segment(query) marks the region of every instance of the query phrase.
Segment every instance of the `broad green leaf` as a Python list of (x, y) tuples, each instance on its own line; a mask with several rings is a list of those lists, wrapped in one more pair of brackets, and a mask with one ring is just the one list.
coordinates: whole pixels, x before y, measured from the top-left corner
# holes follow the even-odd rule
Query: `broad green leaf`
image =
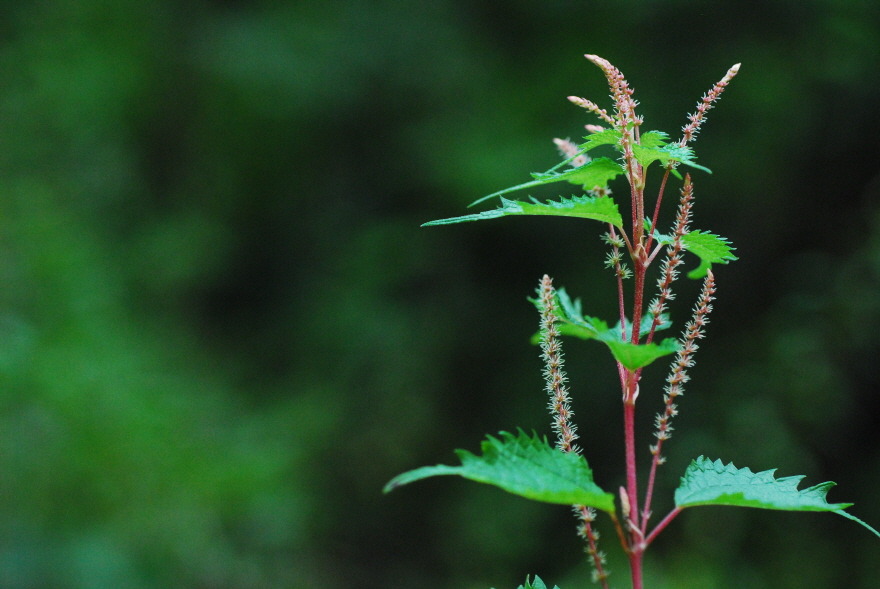
[(690, 147), (683, 147), (677, 144), (657, 146), (648, 145), (642, 144), (634, 144), (632, 147), (635, 158), (646, 168), (655, 161), (659, 161), (661, 165), (665, 167), (672, 163), (680, 163), (706, 172), (711, 174), (711, 170), (695, 163), (695, 157)]
[[(734, 249), (729, 241), (722, 237), (709, 233), (696, 230), (685, 234), (682, 238), (682, 245), (685, 250), (697, 255), (700, 259), (700, 265), (686, 275), (690, 278), (695, 279), (703, 278), (711, 267), (712, 262), (726, 264), (739, 259), (732, 253)], [(653, 237), (658, 244), (669, 245), (673, 243), (673, 236), (654, 231)], [(646, 219), (644, 223), (645, 231), (650, 231), (650, 220)]]
[[(677, 341), (673, 338), (668, 338), (658, 343), (644, 344), (636, 344), (623, 340), (620, 323), (609, 329), (607, 322), (597, 318), (582, 315), (580, 299), (572, 300), (563, 288), (556, 291), (559, 304), (558, 316), (560, 320), (559, 330), (561, 334), (588, 340), (593, 339), (604, 343), (609, 349), (615, 359), (628, 369), (633, 370), (646, 366), (659, 358), (676, 352), (678, 347)], [(640, 338), (648, 334), (652, 319), (651, 315), (644, 315), (640, 325)], [(671, 324), (665, 316), (659, 328), (666, 328)], [(627, 334), (632, 328), (631, 323), (627, 320)]]
[(652, 363), (658, 358), (675, 353), (678, 349), (677, 339), (667, 338), (658, 343), (642, 344), (633, 344), (629, 342), (622, 342), (618, 340), (601, 339), (609, 348), (614, 358), (629, 370), (636, 370)]
[(608, 182), (624, 172), (622, 166), (613, 160), (604, 157), (594, 159), (581, 166), (560, 172), (555, 171), (558, 165), (546, 172), (532, 174), (534, 180), (487, 195), (471, 203), (469, 208), (491, 198), (512, 192), (556, 182), (565, 181), (582, 186), (588, 191), (596, 186), (606, 187)]
[(622, 166), (610, 158), (603, 157), (594, 159), (579, 167), (566, 170), (560, 173), (549, 173), (533, 174), (534, 178), (542, 184), (556, 182), (564, 180), (570, 183), (583, 186), (585, 190), (590, 190), (597, 186), (602, 187), (606, 186), (609, 181), (624, 173)]
[(530, 436), (521, 431), (518, 436), (501, 431), (500, 439), (490, 436), (481, 445), (483, 456), (477, 456), (465, 450), (457, 450), (456, 454), (462, 462), (461, 466), (436, 465), (420, 468), (398, 475), (383, 488), (386, 493), (403, 485), (434, 476), (449, 475), (458, 475), (467, 479), (496, 486), (513, 494), (537, 501), (569, 505), (584, 505), (611, 513), (615, 511), (613, 494), (603, 492), (593, 481), (592, 472), (583, 456), (573, 453), (566, 453), (550, 446), (546, 440), (535, 435)]
[(797, 488), (804, 476), (774, 477), (775, 469), (754, 473), (748, 468), (737, 468), (731, 463), (725, 465), (721, 460), (713, 460), (700, 456), (690, 464), (681, 480), (681, 485), (675, 490), (675, 505), (681, 508), (703, 505), (724, 505), (795, 511), (837, 511), (853, 505), (849, 503), (828, 504), (825, 497), (828, 491), (836, 483), (826, 482), (801, 490)]
[(690, 464), (681, 480), (681, 485), (675, 490), (675, 505), (680, 508), (704, 505), (714, 505), (737, 506), (790, 511), (826, 511), (838, 514), (860, 524), (879, 537), (880, 532), (858, 518), (844, 511), (851, 503), (828, 504), (826, 497), (828, 490), (837, 484), (829, 481), (801, 490), (798, 486), (804, 475), (774, 478), (775, 469), (754, 473), (748, 468), (738, 469), (731, 463), (725, 465), (722, 461), (709, 459), (701, 456)]
[(586, 142), (578, 146), (583, 151), (587, 151), (603, 145), (611, 145), (618, 146), (622, 136), (621, 132), (615, 129), (608, 128), (596, 133), (593, 133), (585, 137)]
[(663, 131), (654, 130), (641, 134), (639, 144), (644, 147), (661, 147), (667, 144), (669, 135)]
[(713, 263), (726, 264), (730, 261), (734, 261), (738, 259), (733, 253), (733, 249), (729, 241), (722, 237), (697, 230), (688, 233), (682, 236), (682, 246), (688, 251), (698, 256), (701, 260), (700, 266), (686, 275), (690, 278), (695, 279), (702, 278)]
[(547, 203), (515, 201), (502, 198), (501, 208), (474, 214), (432, 221), (421, 226), (432, 226), (499, 218), (512, 215), (535, 215), (573, 217), (591, 219), (611, 224), (622, 229), (623, 222), (616, 203), (609, 197), (573, 196), (569, 199), (562, 198), (558, 201), (547, 201)]

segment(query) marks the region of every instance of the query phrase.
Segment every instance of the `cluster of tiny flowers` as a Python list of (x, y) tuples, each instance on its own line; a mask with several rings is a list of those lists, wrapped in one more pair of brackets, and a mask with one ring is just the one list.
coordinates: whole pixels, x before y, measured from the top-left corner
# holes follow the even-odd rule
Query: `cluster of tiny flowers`
[(601, 69), (605, 75), (612, 93), (617, 113), (616, 126), (623, 128), (632, 123), (639, 125), (642, 121), (635, 114), (637, 103), (633, 98), (633, 90), (629, 85), (622, 73), (608, 61), (596, 55), (588, 54), (584, 56)]
[(601, 583), (605, 584), (605, 580), (608, 578), (609, 574), (604, 567), (606, 563), (606, 554), (598, 549), (599, 532), (593, 528), (592, 523), (595, 519), (596, 513), (594, 509), (586, 506), (574, 506), (575, 515), (579, 518), (581, 524), (578, 528), (577, 533), (585, 542), (586, 546), (586, 551), (589, 556), (592, 567), (592, 571), (591, 576), (594, 583)]
[(569, 163), (572, 167), (577, 168), (587, 163), (591, 159), (585, 154), (580, 152), (579, 147), (569, 139), (564, 139), (554, 138), (553, 141), (560, 153), (567, 158), (573, 158)]
[(683, 394), (684, 384), (688, 382), (687, 369), (694, 365), (693, 355), (699, 348), (697, 341), (705, 336), (704, 329), (709, 321), (708, 316), (712, 309), (711, 301), (714, 300), (715, 284), (713, 273), (709, 271), (703, 285), (700, 297), (694, 309), (694, 315), (692, 319), (686, 326), (677, 355), (672, 364), (670, 375), (667, 379), (664, 398), (666, 403), (665, 411), (657, 415), (655, 421), (657, 444), (651, 447), (651, 452), (655, 455), (659, 454), (662, 442), (670, 438), (672, 429), (670, 422), (678, 412), (675, 403), (675, 399)]
[(622, 238), (611, 232), (608, 232), (602, 235), (602, 240), (611, 246), (611, 251), (606, 256), (604, 263), (606, 267), (613, 270), (618, 278), (627, 279), (631, 277), (632, 273), (628, 266), (623, 261), (623, 254), (620, 249), (626, 245)]
[(577, 439), (576, 428), (571, 421), (573, 414), (570, 408), (570, 400), (566, 384), (567, 378), (563, 370), (564, 363), (557, 325), (556, 308), (556, 295), (550, 276), (544, 275), (539, 288), (541, 311), (541, 341), (542, 357), (545, 363), (544, 375), (547, 392), (550, 398), (548, 407), (553, 417), (553, 428), (557, 436), (557, 448), (566, 452), (580, 452), (573, 442)]
[(693, 188), (688, 174), (681, 192), (681, 198), (677, 212), (672, 244), (668, 246), (658, 281), (659, 296), (652, 301), (649, 311), (653, 318), (655, 328), (660, 322), (660, 318), (665, 309), (667, 302), (675, 299), (671, 287), (678, 275), (677, 267), (683, 263), (682, 257), (683, 249), (681, 239), (689, 230), (693, 200)]
[[(575, 96), (569, 96), (567, 99), (574, 104), (583, 108), (595, 114), (610, 125), (615, 125), (614, 120), (610, 117), (605, 109), (601, 109), (598, 105), (587, 99)], [(593, 125), (588, 125), (587, 130), (591, 132), (597, 132), (590, 129), (590, 127), (597, 127)], [(598, 126), (599, 131), (603, 129)]]
[(689, 124), (682, 128), (683, 136), (680, 142), (682, 146), (693, 140), (696, 136), (702, 123), (707, 119), (706, 114), (712, 107), (714, 102), (716, 102), (726, 87), (739, 70), (740, 64), (736, 64), (728, 70), (725, 76), (708, 91), (702, 98), (701, 102), (697, 106), (697, 111), (689, 116)]

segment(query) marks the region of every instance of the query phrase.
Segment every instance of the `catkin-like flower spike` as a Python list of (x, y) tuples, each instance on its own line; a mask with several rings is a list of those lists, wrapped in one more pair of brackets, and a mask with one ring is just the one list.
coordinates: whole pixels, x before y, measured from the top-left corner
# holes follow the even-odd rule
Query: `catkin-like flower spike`
[(697, 105), (697, 110), (689, 116), (690, 123), (682, 128), (683, 136), (679, 145), (684, 146), (695, 139), (700, 127), (705, 120), (707, 112), (713, 107), (713, 103), (717, 101), (724, 90), (729, 83), (738, 72), (741, 64), (737, 63), (729, 69), (725, 76), (708, 91)]
[(652, 325), (646, 343), (651, 343), (656, 329), (662, 320), (661, 315), (665, 311), (667, 302), (675, 299), (671, 286), (678, 276), (678, 268), (683, 262), (682, 258), (683, 252), (682, 237), (688, 232), (694, 196), (693, 187), (689, 173), (685, 178), (677, 211), (672, 243), (667, 247), (658, 282), (658, 297), (650, 304), (649, 311), (653, 318)]
[(618, 69), (605, 59), (593, 54), (585, 54), (586, 58), (601, 69), (606, 76), (615, 106), (614, 126), (622, 134), (619, 143), (625, 167), (627, 180), (630, 186), (633, 233), (632, 237), (633, 241), (641, 243), (642, 231), (641, 222), (644, 217), (644, 199), (643, 195), (644, 177), (642, 166), (634, 156), (633, 146), (638, 140), (638, 128), (642, 121), (635, 113), (637, 102), (632, 98), (633, 92), (622, 73)]
[(584, 506), (574, 506), (574, 512), (579, 521), (577, 533), (585, 542), (586, 546), (585, 550), (589, 557), (592, 567), (592, 579), (594, 583), (600, 583), (604, 589), (608, 589), (607, 579), (610, 573), (605, 570), (606, 554), (598, 549), (599, 532), (592, 528), (592, 523), (595, 519), (596, 513), (594, 509)]
[(545, 364), (544, 375), (549, 401), (548, 407), (553, 418), (553, 429), (557, 436), (557, 448), (566, 452), (580, 452), (573, 442), (577, 439), (576, 428), (572, 421), (573, 413), (570, 408), (570, 399), (566, 383), (567, 379), (563, 369), (564, 363), (556, 317), (556, 293), (550, 277), (546, 275), (542, 279), (539, 288), (541, 315), (541, 343), (542, 357)]
[(694, 365), (693, 355), (699, 347), (696, 340), (703, 338), (705, 334), (705, 327), (709, 321), (708, 317), (712, 309), (711, 301), (714, 300), (715, 286), (714, 276), (710, 269), (704, 281), (700, 297), (694, 308), (694, 313), (691, 321), (687, 324), (679, 343), (679, 349), (674, 360), (671, 365), (670, 374), (667, 379), (664, 398), (666, 406), (664, 412), (657, 415), (655, 421), (657, 444), (651, 447), (652, 454), (659, 456), (663, 442), (671, 437), (672, 428), (670, 422), (677, 413), (676, 398), (684, 394), (684, 385), (689, 379), (686, 371)]
[(574, 104), (592, 112), (604, 121), (611, 125), (615, 124), (614, 120), (609, 116), (606, 110), (601, 108), (593, 102), (587, 99), (575, 96), (570, 96), (566, 98)]
[(560, 153), (567, 158), (574, 158), (569, 163), (572, 167), (577, 168), (587, 163), (591, 159), (585, 154), (579, 154), (580, 148), (569, 139), (564, 139), (554, 138), (553, 141)]
[[(549, 406), (553, 419), (553, 428), (557, 436), (557, 448), (562, 451), (580, 453), (579, 448), (572, 443), (577, 439), (576, 428), (571, 420), (573, 413), (570, 408), (570, 399), (565, 383), (567, 379), (563, 370), (563, 359), (557, 326), (556, 307), (556, 293), (550, 277), (546, 275), (542, 278), (538, 291), (541, 314), (541, 341), (542, 357), (545, 363), (546, 390), (550, 398)], [(592, 523), (595, 518), (595, 512), (592, 508), (576, 505), (573, 510), (579, 521), (578, 534), (586, 541), (586, 550), (593, 568), (593, 578), (602, 584), (603, 589), (608, 589), (607, 580), (608, 574), (604, 568), (605, 556), (598, 548), (599, 533), (592, 528)]]
[(637, 104), (632, 97), (633, 92), (622, 73), (608, 61), (596, 55), (586, 54), (586, 58), (601, 69), (605, 75), (614, 100), (617, 114), (616, 126), (623, 128), (630, 123), (639, 124), (640, 120), (635, 116), (635, 108)]

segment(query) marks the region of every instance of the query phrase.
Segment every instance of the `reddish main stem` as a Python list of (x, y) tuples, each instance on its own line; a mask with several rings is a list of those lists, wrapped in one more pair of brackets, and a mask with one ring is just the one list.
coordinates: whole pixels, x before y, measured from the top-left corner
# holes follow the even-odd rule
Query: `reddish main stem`
[(642, 560), (643, 554), (642, 550), (637, 552), (631, 552), (629, 556), (631, 572), (632, 585), (633, 589), (643, 589), (642, 568)]

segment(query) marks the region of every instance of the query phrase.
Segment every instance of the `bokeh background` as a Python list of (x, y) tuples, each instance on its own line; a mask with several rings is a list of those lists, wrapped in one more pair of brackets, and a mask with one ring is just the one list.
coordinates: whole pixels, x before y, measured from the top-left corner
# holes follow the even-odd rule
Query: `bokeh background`
[[(0, 585), (4, 588), (514, 588), (530, 573), (566, 588), (587, 586), (588, 571), (568, 509), (528, 502), (460, 479), (430, 480), (383, 497), (382, 484), (405, 469), (452, 460), (454, 447), (476, 449), (485, 434), (520, 427), (548, 433), (537, 349), (528, 343), (538, 317), (526, 300), (545, 271), (583, 300), (591, 314), (613, 316), (614, 300), (596, 224), (563, 219), (514, 219), (421, 230), (423, 221), (461, 214), (469, 202), (557, 163), (552, 137), (579, 137), (591, 117), (564, 99), (574, 93), (607, 105), (604, 77), (581, 56), (596, 52), (621, 68), (635, 89), (649, 127), (676, 133), (699, 98), (736, 61), (744, 66), (694, 145), (713, 175), (696, 172), (696, 226), (731, 238), (741, 261), (718, 269), (719, 301), (661, 475), (657, 514), (671, 507), (671, 492), (689, 460), (701, 453), (761, 470), (838, 482), (829, 499), (856, 503), (851, 513), (880, 525), (880, 371), (880, 149), (880, 4), (839, 0), (731, 2), (457, 0), (304, 2), (47, 0), (2, 3), (0, 60)], [(880, 540), (836, 515), (707, 508), (683, 513), (648, 554), (650, 588), (877, 587)], [(570, 342), (567, 358), (582, 441), (600, 484), (614, 490), (621, 482), (620, 412), (612, 365), (605, 350), (589, 342)], [(646, 426), (661, 406), (661, 367), (645, 375), (639, 419)], [(610, 528), (601, 522), (616, 588), (629, 586)], [(683, 322), (699, 285), (683, 281), (673, 318)]]

